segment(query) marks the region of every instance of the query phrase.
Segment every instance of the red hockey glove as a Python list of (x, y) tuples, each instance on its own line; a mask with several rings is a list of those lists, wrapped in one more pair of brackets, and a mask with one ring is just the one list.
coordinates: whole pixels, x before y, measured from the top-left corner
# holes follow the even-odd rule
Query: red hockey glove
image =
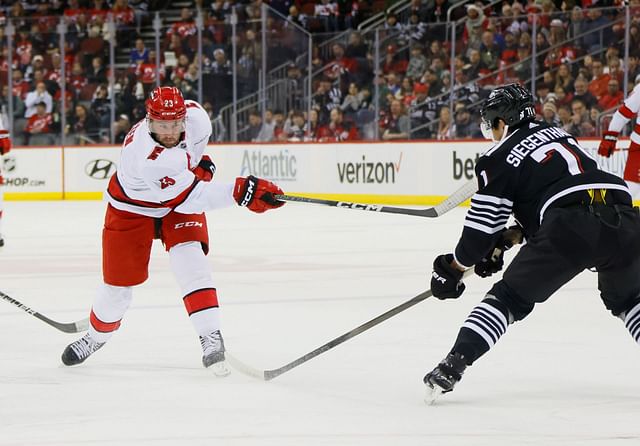
[(193, 171), (196, 177), (201, 180), (207, 182), (212, 180), (214, 175), (216, 171), (216, 167), (208, 155), (203, 155), (197, 167)]
[(9, 152), (11, 148), (11, 140), (9, 137), (9, 132), (5, 130), (0, 130), (0, 155), (3, 155)]
[(245, 206), (250, 210), (257, 213), (262, 213), (267, 210), (277, 208), (283, 206), (284, 202), (275, 199), (274, 195), (279, 194), (283, 194), (283, 192), (278, 186), (271, 182), (251, 175), (247, 177), (237, 177), (233, 192), (234, 199), (241, 206)]
[(616, 145), (619, 133), (620, 132), (616, 132), (606, 131), (604, 133), (598, 149), (598, 154), (605, 157), (610, 157), (615, 150)]

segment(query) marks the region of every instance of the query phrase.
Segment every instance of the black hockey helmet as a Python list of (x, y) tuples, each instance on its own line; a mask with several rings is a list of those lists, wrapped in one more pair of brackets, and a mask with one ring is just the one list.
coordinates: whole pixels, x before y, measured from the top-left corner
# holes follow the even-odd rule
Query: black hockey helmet
[(493, 90), (482, 106), (480, 112), (482, 120), (482, 125), (483, 135), (487, 131), (491, 134), (490, 130), (497, 124), (497, 119), (501, 119), (511, 128), (517, 127), (521, 123), (530, 121), (534, 119), (536, 115), (533, 96), (530, 92), (519, 84), (514, 83), (500, 87)]

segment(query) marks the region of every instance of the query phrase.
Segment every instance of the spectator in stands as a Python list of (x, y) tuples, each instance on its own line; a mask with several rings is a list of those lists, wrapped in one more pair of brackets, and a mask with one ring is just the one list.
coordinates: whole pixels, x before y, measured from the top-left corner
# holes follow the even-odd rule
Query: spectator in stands
[(505, 39), (505, 44), (500, 55), (500, 61), (504, 62), (507, 66), (515, 63), (519, 60), (518, 57), (518, 44), (515, 35), (510, 31), (505, 31), (504, 35)]
[(213, 51), (214, 60), (211, 64), (210, 72), (213, 74), (224, 75), (231, 75), (232, 71), (231, 62), (227, 58), (224, 50), (220, 48)]
[(275, 141), (286, 141), (286, 133), (284, 132), (285, 118), (284, 112), (281, 110), (275, 110), (273, 114), (274, 116), (274, 133), (273, 137)]
[(24, 130), (26, 144), (39, 145), (52, 144), (53, 142), (54, 121), (51, 113), (47, 111), (47, 104), (42, 101), (34, 104), (35, 112), (29, 117)]
[(586, 23), (582, 8), (576, 5), (571, 11), (570, 18), (567, 31), (568, 37), (576, 48), (584, 48), (584, 44), (582, 35), (587, 31)]
[(260, 113), (256, 110), (252, 110), (249, 114), (249, 121), (247, 130), (246, 135), (246, 140), (253, 142), (263, 142), (265, 141), (258, 139), (262, 128), (262, 118)]
[(619, 84), (623, 82), (624, 74), (621, 68), (622, 64), (620, 58), (616, 56), (613, 56), (608, 59), (607, 63), (607, 67), (604, 68), (604, 72), (612, 78), (617, 80)]
[(608, 87), (607, 91), (599, 100), (597, 106), (602, 110), (608, 110), (616, 108), (624, 99), (624, 94), (620, 89), (618, 80), (614, 78), (611, 78), (608, 83)]
[(121, 114), (116, 121), (113, 126), (114, 142), (117, 144), (122, 144), (124, 141), (126, 136), (131, 128), (130, 118), (125, 114)]
[(556, 104), (552, 101), (547, 101), (543, 106), (543, 112), (542, 117), (544, 122), (555, 127), (560, 125), (560, 121), (557, 115), (557, 109)]
[(475, 79), (488, 72), (488, 70), (486, 66), (482, 60), (480, 51), (477, 49), (473, 49), (469, 51), (469, 64), (465, 68), (467, 75), (470, 79)]
[(423, 53), (423, 49), (422, 45), (415, 43), (411, 48), (411, 52), (409, 61), (406, 72), (406, 76), (414, 80), (419, 79), (427, 68), (427, 60)]
[[(287, 21), (295, 24), (305, 29), (307, 28), (307, 17), (299, 12), (297, 7), (293, 4), (289, 9), (289, 14), (287, 17)], [(286, 22), (285, 25), (286, 27)]]
[(271, 142), (274, 138), (275, 122), (273, 110), (267, 108), (264, 112), (264, 119), (258, 135), (256, 140), (260, 142)]
[(455, 124), (453, 130), (455, 138), (460, 139), (468, 139), (481, 138), (482, 136), (479, 125), (471, 119), (471, 114), (468, 108), (462, 104), (456, 104), (455, 119)]
[(318, 136), (319, 124), (319, 119), (318, 121), (319, 116), (317, 110), (311, 109), (309, 113), (309, 118), (307, 124), (307, 134), (304, 141), (317, 141)]
[(578, 99), (574, 99), (571, 105), (572, 109), (571, 124), (566, 130), (575, 137), (586, 137), (595, 135), (595, 130), (590, 121), (589, 111), (586, 108), (584, 103)]
[(417, 129), (411, 133), (412, 139), (426, 139), (431, 138), (431, 129), (426, 124), (435, 120), (437, 111), (437, 101), (429, 99), (429, 85), (416, 82), (414, 88), (415, 97), (410, 106), (409, 113), (411, 129)]
[[(214, 0), (211, 5), (211, 14), (217, 21), (221, 22), (225, 22), (231, 14), (232, 10), (231, 8), (232, 6), (231, 2), (223, 0)], [(270, 5), (284, 16), (286, 16), (288, 11), (288, 6), (292, 3), (289, 1), (272, 1)]]
[(501, 54), (501, 50), (495, 41), (495, 36), (493, 32), (490, 31), (486, 31), (482, 33), (480, 51), (482, 61), (489, 71), (493, 71), (497, 70), (498, 66), (498, 61)]
[(45, 113), (50, 114), (53, 109), (53, 99), (50, 93), (46, 89), (45, 82), (41, 81), (36, 84), (36, 89), (27, 94), (25, 100), (26, 111), (25, 112), (25, 118), (29, 118), (38, 112), (37, 105), (41, 104), (45, 104)]
[(554, 90), (555, 98), (555, 103), (556, 107), (563, 105), (571, 106), (570, 105), (574, 97), (572, 92), (567, 92), (563, 86), (557, 83)]
[(563, 63), (558, 66), (558, 69), (555, 78), (555, 86), (562, 86), (566, 92), (573, 92), (574, 88), (574, 78), (572, 77), (568, 64)]
[(324, 75), (333, 81), (339, 80), (347, 83), (354, 78), (357, 71), (357, 62), (353, 59), (345, 56), (345, 47), (340, 43), (336, 43), (332, 45), (332, 50), (333, 58), (328, 61), (324, 73)]
[(427, 30), (427, 40), (431, 39), (440, 41), (444, 41), (447, 37), (447, 29), (446, 24), (448, 19), (447, 14), (451, 4), (448, 0), (434, 0), (433, 4), (428, 2), (426, 16), (424, 20), (428, 25)]
[(325, 32), (334, 32), (338, 30), (337, 16), (338, 14), (338, 7), (336, 2), (328, 0), (320, 0), (320, 2), (315, 4), (315, 16), (321, 19), (323, 22)]
[[(44, 57), (38, 54), (33, 57), (31, 63), (26, 66), (24, 73), (24, 77), (27, 81), (32, 82), (35, 86), (34, 80), (34, 74), (37, 70), (42, 72), (43, 79), (47, 77), (48, 71), (44, 64)], [(36, 83), (39, 79), (35, 81)]]
[(292, 119), (287, 132), (287, 140), (291, 142), (299, 142), (304, 141), (306, 136), (307, 128), (304, 115), (301, 111), (297, 110), (292, 112), (290, 119)]
[(448, 140), (453, 138), (453, 123), (451, 117), (451, 110), (447, 107), (441, 107), (439, 115), (438, 126), (436, 134), (436, 140)]
[(530, 47), (519, 43), (517, 54), (518, 58), (517, 64), (513, 67), (514, 75), (522, 82), (524, 82), (531, 79), (532, 69), (532, 59), (530, 55)]
[(607, 47), (612, 40), (612, 35), (609, 18), (603, 15), (598, 5), (593, 5), (589, 7), (587, 14), (587, 19), (585, 23), (585, 29), (592, 31), (584, 36), (583, 41), (584, 48), (587, 53), (594, 53), (603, 47)]
[[(187, 55), (187, 57), (191, 60), (193, 52), (188, 45), (187, 39), (183, 39), (176, 33), (169, 35), (169, 40), (164, 42), (166, 43), (163, 46), (163, 51), (169, 52), (173, 52), (176, 58), (179, 58), (183, 54)], [(148, 54), (146, 60), (146, 61), (142, 63), (148, 63), (150, 54)]]
[(91, 67), (87, 71), (87, 79), (89, 83), (101, 84), (102, 83), (108, 83), (107, 74), (107, 70), (104, 65), (102, 57), (97, 56), (92, 59), (92, 63)]
[(464, 45), (475, 46), (473, 41), (476, 37), (479, 38), (484, 30), (486, 30), (489, 25), (489, 21), (486, 17), (483, 10), (475, 4), (466, 5), (467, 11), (467, 20), (466, 18), (462, 39)]
[(339, 107), (342, 102), (342, 93), (340, 89), (333, 85), (330, 79), (323, 77), (319, 83), (316, 91), (312, 99), (312, 107), (318, 111), (320, 123), (321, 125), (329, 121), (329, 114), (332, 109)]
[(135, 42), (135, 48), (131, 49), (130, 62), (131, 66), (136, 66), (142, 63), (148, 63), (149, 59), (149, 49), (145, 45), (144, 41), (139, 37)]
[(108, 88), (106, 84), (102, 84), (97, 87), (90, 105), (90, 113), (96, 118), (100, 129), (107, 129), (110, 127), (111, 115), (110, 111), (111, 109), (111, 102), (108, 96)]
[(360, 110), (362, 102), (362, 95), (356, 83), (353, 82), (349, 84), (348, 90), (340, 107), (343, 112), (345, 117), (350, 119), (354, 119), (356, 114)]
[(401, 99), (405, 106), (409, 106), (412, 102), (415, 97), (414, 88), (414, 83), (412, 79), (408, 77), (403, 77), (401, 84), (401, 88), (400, 92), (396, 96), (396, 98)]
[(344, 119), (344, 116), (342, 112), (339, 108), (334, 108), (330, 114), (330, 119), (329, 124), (319, 127), (317, 137), (320, 142), (338, 142), (359, 140), (359, 135), (356, 126), (351, 120)]
[(572, 123), (572, 119), (571, 110), (570, 106), (562, 105), (557, 108), (557, 114), (560, 122), (559, 126), (568, 131)]
[(99, 125), (94, 115), (88, 111), (86, 107), (82, 104), (77, 104), (74, 108), (72, 114), (67, 117), (67, 124), (65, 130), (65, 135), (72, 138), (73, 143), (80, 145), (84, 145), (88, 143), (94, 143), (98, 135), (98, 127)]
[[(13, 101), (13, 116), (7, 116), (8, 119), (13, 119), (15, 123), (15, 121), (24, 119), (25, 110), (25, 106), (23, 101), (20, 96), (16, 94), (15, 88), (11, 97)], [(2, 86), (2, 92), (0, 96), (0, 110), (4, 109), (9, 113), (8, 97), (9, 99), (9, 88), (7, 83)], [(17, 146), (20, 143), (16, 143)], [(14, 130), (15, 132), (15, 125)]]
[(167, 31), (167, 35), (171, 36), (174, 34), (178, 35), (182, 40), (187, 40), (191, 36), (195, 36), (197, 33), (197, 29), (191, 8), (185, 7), (181, 9), (180, 15), (180, 19), (172, 25), (170, 29)]
[(405, 140), (410, 138), (410, 122), (404, 104), (399, 99), (395, 99), (390, 102), (389, 112), (383, 119), (381, 122), (382, 133), (381, 138), (386, 141), (391, 140)]
[(345, 57), (351, 58), (357, 60), (360, 64), (367, 58), (368, 48), (367, 44), (363, 40), (362, 36), (358, 31), (354, 31), (349, 34), (348, 43), (345, 52)]
[(597, 99), (590, 93), (587, 87), (588, 85), (587, 81), (584, 78), (578, 77), (574, 83), (575, 92), (572, 99), (578, 99), (582, 101), (585, 105), (589, 109), (593, 107), (597, 103)]
[(602, 61), (598, 59), (594, 59), (591, 64), (592, 78), (588, 86), (588, 90), (595, 98), (599, 100), (607, 91), (607, 87), (610, 79), (609, 75), (604, 73), (604, 69)]
[(639, 50), (638, 54), (629, 54), (627, 71), (628, 73), (628, 78), (631, 84), (632, 80), (636, 79), (640, 74), (640, 47), (637, 49)]
[(410, 12), (408, 22), (402, 25), (402, 31), (398, 41), (404, 45), (410, 45), (424, 42), (427, 32), (427, 23), (421, 20), (419, 14), (415, 12)]
[(13, 83), (13, 94), (17, 96), (24, 101), (27, 95), (31, 88), (30, 83), (23, 78), (23, 72), (18, 68), (12, 69)]

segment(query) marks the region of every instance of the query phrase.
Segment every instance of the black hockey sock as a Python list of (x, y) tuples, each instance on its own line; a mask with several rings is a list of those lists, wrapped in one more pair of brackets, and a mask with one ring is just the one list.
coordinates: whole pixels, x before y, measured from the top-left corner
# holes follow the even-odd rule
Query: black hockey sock
[(466, 358), (467, 364), (471, 364), (490, 349), (506, 331), (508, 325), (513, 321), (506, 306), (501, 302), (491, 295), (487, 295), (487, 297), (478, 305), (474, 308), (463, 324), (451, 352), (459, 352)]
[(638, 303), (625, 314), (624, 321), (625, 325), (636, 342), (640, 344), (640, 303)]

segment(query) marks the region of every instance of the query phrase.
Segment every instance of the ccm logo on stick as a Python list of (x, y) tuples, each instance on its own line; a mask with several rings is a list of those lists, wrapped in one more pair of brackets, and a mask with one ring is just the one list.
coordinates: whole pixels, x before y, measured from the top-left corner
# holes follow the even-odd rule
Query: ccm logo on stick
[(194, 221), (191, 221), (187, 222), (183, 222), (175, 224), (174, 229), (179, 229), (185, 227), (203, 227), (203, 224), (200, 222)]
[(345, 202), (338, 202), (336, 206), (339, 207), (356, 209), (360, 209), (370, 211), (380, 211), (381, 207), (382, 206), (374, 205), (368, 205), (355, 203)]

